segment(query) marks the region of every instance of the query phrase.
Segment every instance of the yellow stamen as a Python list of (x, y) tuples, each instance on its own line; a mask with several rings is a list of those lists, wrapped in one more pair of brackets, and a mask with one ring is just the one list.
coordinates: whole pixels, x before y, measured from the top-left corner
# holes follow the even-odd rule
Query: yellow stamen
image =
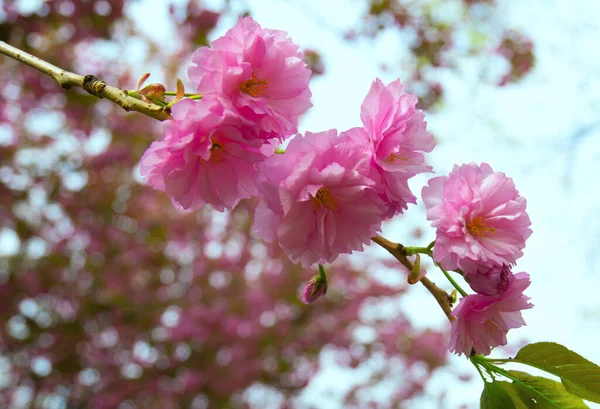
[(330, 210), (337, 211), (337, 202), (336, 197), (332, 196), (328, 188), (322, 187), (317, 192), (315, 197), (311, 197), (312, 201), (313, 201), (314, 209), (317, 210), (324, 207)]
[(491, 320), (484, 322), (484, 327), (490, 335), (491, 334), (492, 334), (498, 329), (502, 330), (502, 327), (492, 320)]
[(466, 226), (467, 230), (472, 236), (476, 237), (480, 237), (484, 236), (488, 233), (495, 234), (496, 230), (495, 228), (487, 227), (484, 223), (481, 217), (474, 217), (468, 222)]
[(250, 79), (244, 82), (240, 85), (240, 91), (249, 95), (253, 97), (259, 97), (263, 96), (266, 92), (268, 87), (268, 79), (259, 80), (253, 75)]
[(211, 155), (210, 159), (213, 164), (213, 165), (217, 165), (219, 163), (223, 161), (223, 157), (226, 152), (222, 145), (218, 143), (213, 143), (210, 150), (211, 150)]
[(410, 159), (407, 157), (402, 157), (395, 154), (391, 154), (384, 160), (389, 163), (393, 163), (396, 159), (399, 159), (403, 161), (407, 161)]

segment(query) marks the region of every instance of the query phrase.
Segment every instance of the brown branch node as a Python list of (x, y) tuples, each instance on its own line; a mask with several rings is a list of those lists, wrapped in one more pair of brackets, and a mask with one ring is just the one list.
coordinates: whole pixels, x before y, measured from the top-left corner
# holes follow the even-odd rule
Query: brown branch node
[(93, 75), (84, 75), (82, 86), (82, 88), (89, 93), (99, 98), (103, 98), (101, 92), (105, 89), (107, 85), (104, 81), (99, 79)]
[(0, 41), (0, 53), (36, 69), (45, 74), (53, 78), (62, 88), (67, 89), (74, 87), (80, 87), (90, 94), (100, 98), (105, 98), (117, 104), (127, 111), (135, 111), (161, 121), (173, 119), (170, 115), (169, 110), (159, 105), (143, 102), (129, 95), (118, 88), (110, 86), (105, 82), (92, 75), (82, 76), (78, 74), (70, 72), (53, 65), (48, 62), (10, 45), (3, 41)]

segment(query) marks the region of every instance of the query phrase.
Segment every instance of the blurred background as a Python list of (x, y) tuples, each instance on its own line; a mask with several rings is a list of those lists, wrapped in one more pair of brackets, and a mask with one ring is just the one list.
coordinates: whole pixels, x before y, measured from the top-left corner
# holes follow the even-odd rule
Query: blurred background
[[(448, 355), (446, 348), (449, 326), (434, 300), (421, 286), (407, 287), (405, 271), (388, 255), (373, 246), (366, 251), (337, 261), (329, 268), (328, 296), (307, 307), (297, 298), (305, 282), (316, 272), (292, 265), (277, 247), (261, 242), (251, 230), (254, 201), (245, 201), (234, 212), (220, 213), (208, 209), (185, 213), (175, 210), (163, 193), (151, 190), (139, 179), (139, 158), (151, 142), (162, 137), (162, 124), (77, 90), (61, 90), (52, 79), (0, 55), (0, 407), (64, 409), (206, 408), (477, 408), (483, 383), (467, 360)], [(173, 91), (178, 75), (187, 84), (188, 55), (231, 27), (240, 15), (251, 15), (264, 27), (285, 30), (302, 49), (314, 74), (311, 84), (314, 106), (301, 121), (301, 131), (360, 126), (359, 107), (375, 76), (387, 82), (400, 77), (419, 98), (439, 147), (428, 157), (437, 174), (447, 174), (455, 163), (484, 162), (514, 178), (520, 193), (527, 198), (534, 231), (516, 271), (529, 271), (533, 283), (527, 292), (536, 307), (524, 313), (529, 326), (509, 333), (509, 347), (493, 353), (507, 358), (526, 342), (557, 341), (599, 364), (600, 302), (597, 294), (599, 283), (600, 196), (597, 187), (600, 176), (600, 60), (595, 50), (600, 39), (600, 3), (593, 0), (268, 0), (197, 1), (193, 0), (0, 0), (0, 39), (78, 74), (94, 74), (112, 85), (133, 90), (144, 72)], [(409, 245), (426, 245), (435, 237), (419, 204), (384, 226), (383, 237)], [(416, 196), (431, 174), (411, 181)], [(444, 286), (443, 278), (431, 268), (429, 278)]]

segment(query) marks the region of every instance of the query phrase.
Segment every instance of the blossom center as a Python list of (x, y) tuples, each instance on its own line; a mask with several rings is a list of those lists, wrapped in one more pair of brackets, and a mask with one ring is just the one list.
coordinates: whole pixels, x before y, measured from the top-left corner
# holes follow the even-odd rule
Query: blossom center
[(472, 236), (476, 237), (480, 237), (484, 236), (488, 233), (495, 234), (497, 229), (491, 227), (487, 227), (483, 221), (482, 217), (474, 217), (468, 222), (466, 226), (467, 230)]
[(392, 153), (384, 160), (389, 163), (394, 163), (396, 159), (398, 159), (403, 161), (407, 161), (410, 159), (407, 157), (402, 157), (396, 154)]
[(253, 97), (259, 97), (264, 96), (267, 90), (268, 86), (268, 79), (258, 80), (253, 74), (251, 78), (240, 85), (240, 91)]
[(223, 161), (223, 157), (226, 152), (222, 145), (218, 143), (213, 143), (210, 149), (211, 152), (210, 161), (215, 165)]
[(334, 211), (338, 209), (337, 205), (337, 201), (335, 197), (331, 195), (331, 193), (328, 188), (322, 187), (317, 191), (315, 196), (311, 197), (315, 211), (323, 207)]

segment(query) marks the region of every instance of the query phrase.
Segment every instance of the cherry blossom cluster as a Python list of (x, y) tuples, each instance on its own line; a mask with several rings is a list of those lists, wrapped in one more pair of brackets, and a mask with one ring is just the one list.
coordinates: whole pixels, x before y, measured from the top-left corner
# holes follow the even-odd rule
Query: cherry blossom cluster
[(304, 267), (333, 262), (339, 255), (362, 249), (380, 229), (383, 220), (400, 213), (417, 200), (408, 187), (408, 178), (431, 169), (425, 162), (424, 153), (434, 148), (433, 136), (427, 132), (423, 113), (416, 109), (417, 97), (403, 91), (403, 84), (398, 80), (386, 86), (378, 79), (374, 82), (360, 109), (364, 126), (341, 132), (334, 130), (296, 135), (288, 144), (283, 155), (275, 153), (276, 146), (297, 132), (299, 116), (311, 106), (309, 87), (310, 71), (302, 60), (298, 47), (283, 32), (261, 28), (255, 21), (248, 17), (242, 19), (222, 37), (193, 53), (189, 77), (203, 97), (198, 101), (186, 99), (173, 105), (172, 120), (167, 124), (164, 139), (153, 143), (141, 159), (141, 171), (149, 185), (167, 193), (174, 203), (186, 209), (196, 209), (208, 204), (217, 210), (232, 209), (241, 199), (258, 196), (260, 201), (255, 214), (255, 229), (266, 242), (278, 242), (293, 262), (300, 262)]
[[(242, 19), (222, 37), (193, 53), (189, 76), (202, 96), (201, 100), (183, 99), (172, 107), (173, 120), (166, 125), (164, 140), (153, 143), (142, 158), (141, 171), (150, 186), (166, 192), (174, 204), (186, 209), (196, 209), (208, 204), (217, 210), (232, 209), (243, 199), (257, 196), (259, 201), (254, 216), (254, 228), (265, 242), (279, 244), (291, 261), (306, 267), (331, 263), (340, 255), (362, 250), (381, 229), (383, 221), (401, 213), (416, 200), (408, 185), (408, 179), (420, 173), (433, 171), (423, 156), (435, 147), (434, 138), (427, 130), (424, 113), (416, 108), (417, 97), (404, 91), (404, 84), (397, 80), (386, 85), (376, 78), (362, 104), (360, 114), (363, 126), (339, 132), (335, 129), (313, 133), (296, 134), (283, 150), (276, 147), (297, 132), (299, 116), (311, 106), (309, 87), (310, 74), (297, 47), (284, 32), (262, 28), (248, 16)], [(432, 178), (422, 192), (428, 218), (437, 231), (432, 257), (441, 268), (460, 272), (478, 294), (463, 297), (453, 314), (450, 349), (459, 354), (489, 354), (492, 347), (506, 344), (506, 331), (524, 325), (520, 311), (531, 307), (523, 293), (530, 283), (527, 273), (512, 274), (511, 267), (520, 256), (531, 231), (524, 198), (520, 197), (511, 179), (487, 165), (470, 164), (456, 167), (448, 176)], [(326, 293), (327, 283), (321, 266), (321, 272), (306, 288), (301, 300), (309, 304)]]
[(427, 217), (436, 229), (436, 239), (432, 257), (443, 269), (460, 271), (476, 294), (463, 297), (452, 313), (456, 319), (452, 323), (450, 349), (458, 354), (489, 354), (492, 347), (507, 345), (506, 333), (511, 329), (525, 325), (520, 311), (532, 307), (523, 292), (530, 284), (529, 275), (523, 272), (516, 274), (511, 273), (511, 267), (522, 254), (525, 242), (532, 232), (529, 227), (531, 223), (526, 212), (526, 200), (519, 195), (512, 180), (503, 173), (493, 171), (487, 163), (479, 166), (472, 164), (456, 166), (448, 176), (432, 178), (422, 194), (427, 210)]
[[(280, 101), (246, 109), (248, 95), (272, 92), (276, 79), (262, 75), (278, 65), (262, 64), (239, 57), (228, 44), (254, 42), (259, 52), (263, 38), (267, 54), (284, 43), (285, 33), (263, 30), (249, 19), (236, 39), (220, 39), (194, 63), (203, 99), (196, 95), (172, 105), (176, 117), (189, 119), (188, 125), (169, 120), (169, 138), (151, 154), (160, 161), (170, 157), (170, 179), (156, 172), (153, 184), (172, 193), (154, 194), (130, 178), (139, 161), (140, 148), (159, 130), (153, 118), (127, 113), (107, 99), (96, 104), (82, 103), (82, 95), (56, 86), (53, 80), (0, 54), (0, 126), (0, 159), (0, 235), (10, 232), (19, 244), (0, 248), (0, 359), (4, 373), (0, 395), (0, 407), (58, 406), (109, 409), (119, 406), (170, 409), (181, 407), (264, 407), (266, 400), (254, 400), (256, 389), (293, 407), (302, 388), (320, 371), (319, 350), (324, 346), (335, 351), (336, 364), (354, 368), (383, 357), (384, 366), (337, 398), (347, 407), (386, 407), (410, 404), (405, 401), (429, 395), (431, 374), (447, 362), (445, 333), (416, 330), (401, 310), (388, 319), (366, 322), (363, 312), (377, 300), (403, 296), (408, 287), (369, 278), (383, 269), (398, 269), (397, 259), (363, 256), (361, 264), (370, 266), (369, 272), (342, 257), (327, 269), (329, 278), (315, 276), (302, 292), (302, 302), (315, 303), (309, 309), (298, 305), (298, 267), (292, 264), (277, 242), (261, 243), (253, 232), (252, 217), (258, 200), (242, 200), (233, 211), (218, 215), (209, 210), (183, 214), (167, 202), (176, 195), (176, 207), (199, 208), (210, 198), (216, 208), (221, 201), (261, 194), (256, 181), (258, 168), (279, 142), (295, 134), (285, 121), (276, 132), (269, 121), (294, 116)], [(116, 88), (129, 89), (141, 67), (124, 64), (121, 56), (98, 52), (96, 43), (123, 46), (119, 33), (135, 26), (135, 18), (125, 10), (133, 0), (91, 0), (84, 2), (48, 0), (26, 9), (16, 1), (3, 2), (1, 40), (74, 73), (94, 74)], [(419, 93), (419, 107), (434, 109), (444, 94), (443, 84), (432, 82), (428, 71), (451, 69), (460, 53), (451, 55), (453, 35), (465, 25), (441, 25), (429, 17), (432, 11), (411, 7), (399, 10), (395, 1), (367, 11), (353, 35), (357, 38), (394, 27), (417, 33), (417, 40), (407, 54), (419, 60), (413, 73), (407, 73), (407, 89)], [(148, 46), (147, 64), (161, 69), (159, 75), (178, 70), (180, 56), (203, 43), (226, 13), (215, 12), (194, 1), (170, 6), (165, 22), (178, 27), (170, 48), (154, 47), (150, 38), (136, 35), (136, 40)], [(241, 182), (232, 189), (227, 165), (219, 170), (224, 182), (211, 171), (206, 177), (220, 186), (211, 190), (204, 184), (186, 193), (182, 163), (193, 165), (194, 153), (208, 158), (209, 165), (219, 165), (220, 140), (227, 141), (230, 156), (239, 148), (239, 164), (234, 156), (227, 157)], [(532, 43), (507, 30), (497, 48), (481, 47), (476, 54), (503, 56), (513, 69), (500, 83), (516, 81), (532, 66)], [(511, 266), (484, 268), (476, 275), (464, 264), (460, 269), (483, 296), (505, 285), (493, 278)], [(211, 138), (183, 140), (180, 151), (168, 144), (198, 124), (202, 125)], [(143, 93), (140, 86), (127, 94), (149, 103), (168, 106), (162, 95)], [(323, 71), (318, 51), (305, 50), (303, 57), (315, 76)], [(396, 387), (388, 400), (367, 400), (383, 381)], [(41, 129), (27, 125), (49, 112), (60, 126)], [(233, 69), (214, 85), (209, 81), (221, 72), (223, 61)], [(355, 336), (366, 325), (376, 335), (369, 341)], [(296, 85), (309, 93), (306, 83), (281, 80), (276, 87)], [(307, 74), (293, 51), (285, 59)], [(476, 18), (489, 26), (493, 6)], [(413, 270), (415, 284), (426, 272), (424, 267)], [(403, 209), (416, 199), (392, 203)], [(480, 305), (462, 303), (459, 308), (478, 309)], [(255, 194), (242, 191), (254, 183)], [(238, 84), (239, 66), (246, 77)], [(298, 100), (290, 97), (290, 103), (299, 108)], [(373, 132), (367, 121), (362, 130)], [(418, 265), (417, 255), (407, 259)]]
[(185, 99), (172, 106), (173, 120), (166, 125), (164, 140), (153, 143), (141, 159), (141, 171), (150, 186), (166, 192), (175, 204), (185, 209), (196, 209), (208, 204), (220, 211), (234, 208), (240, 200), (257, 195), (257, 165), (273, 154), (276, 145), (297, 132), (298, 119), (311, 105), (308, 85), (311, 73), (303, 61), (299, 48), (282, 31), (263, 29), (251, 18), (243, 18), (222, 37), (212, 42), (212, 48), (202, 47), (193, 54), (189, 75), (202, 97), (200, 101)]

